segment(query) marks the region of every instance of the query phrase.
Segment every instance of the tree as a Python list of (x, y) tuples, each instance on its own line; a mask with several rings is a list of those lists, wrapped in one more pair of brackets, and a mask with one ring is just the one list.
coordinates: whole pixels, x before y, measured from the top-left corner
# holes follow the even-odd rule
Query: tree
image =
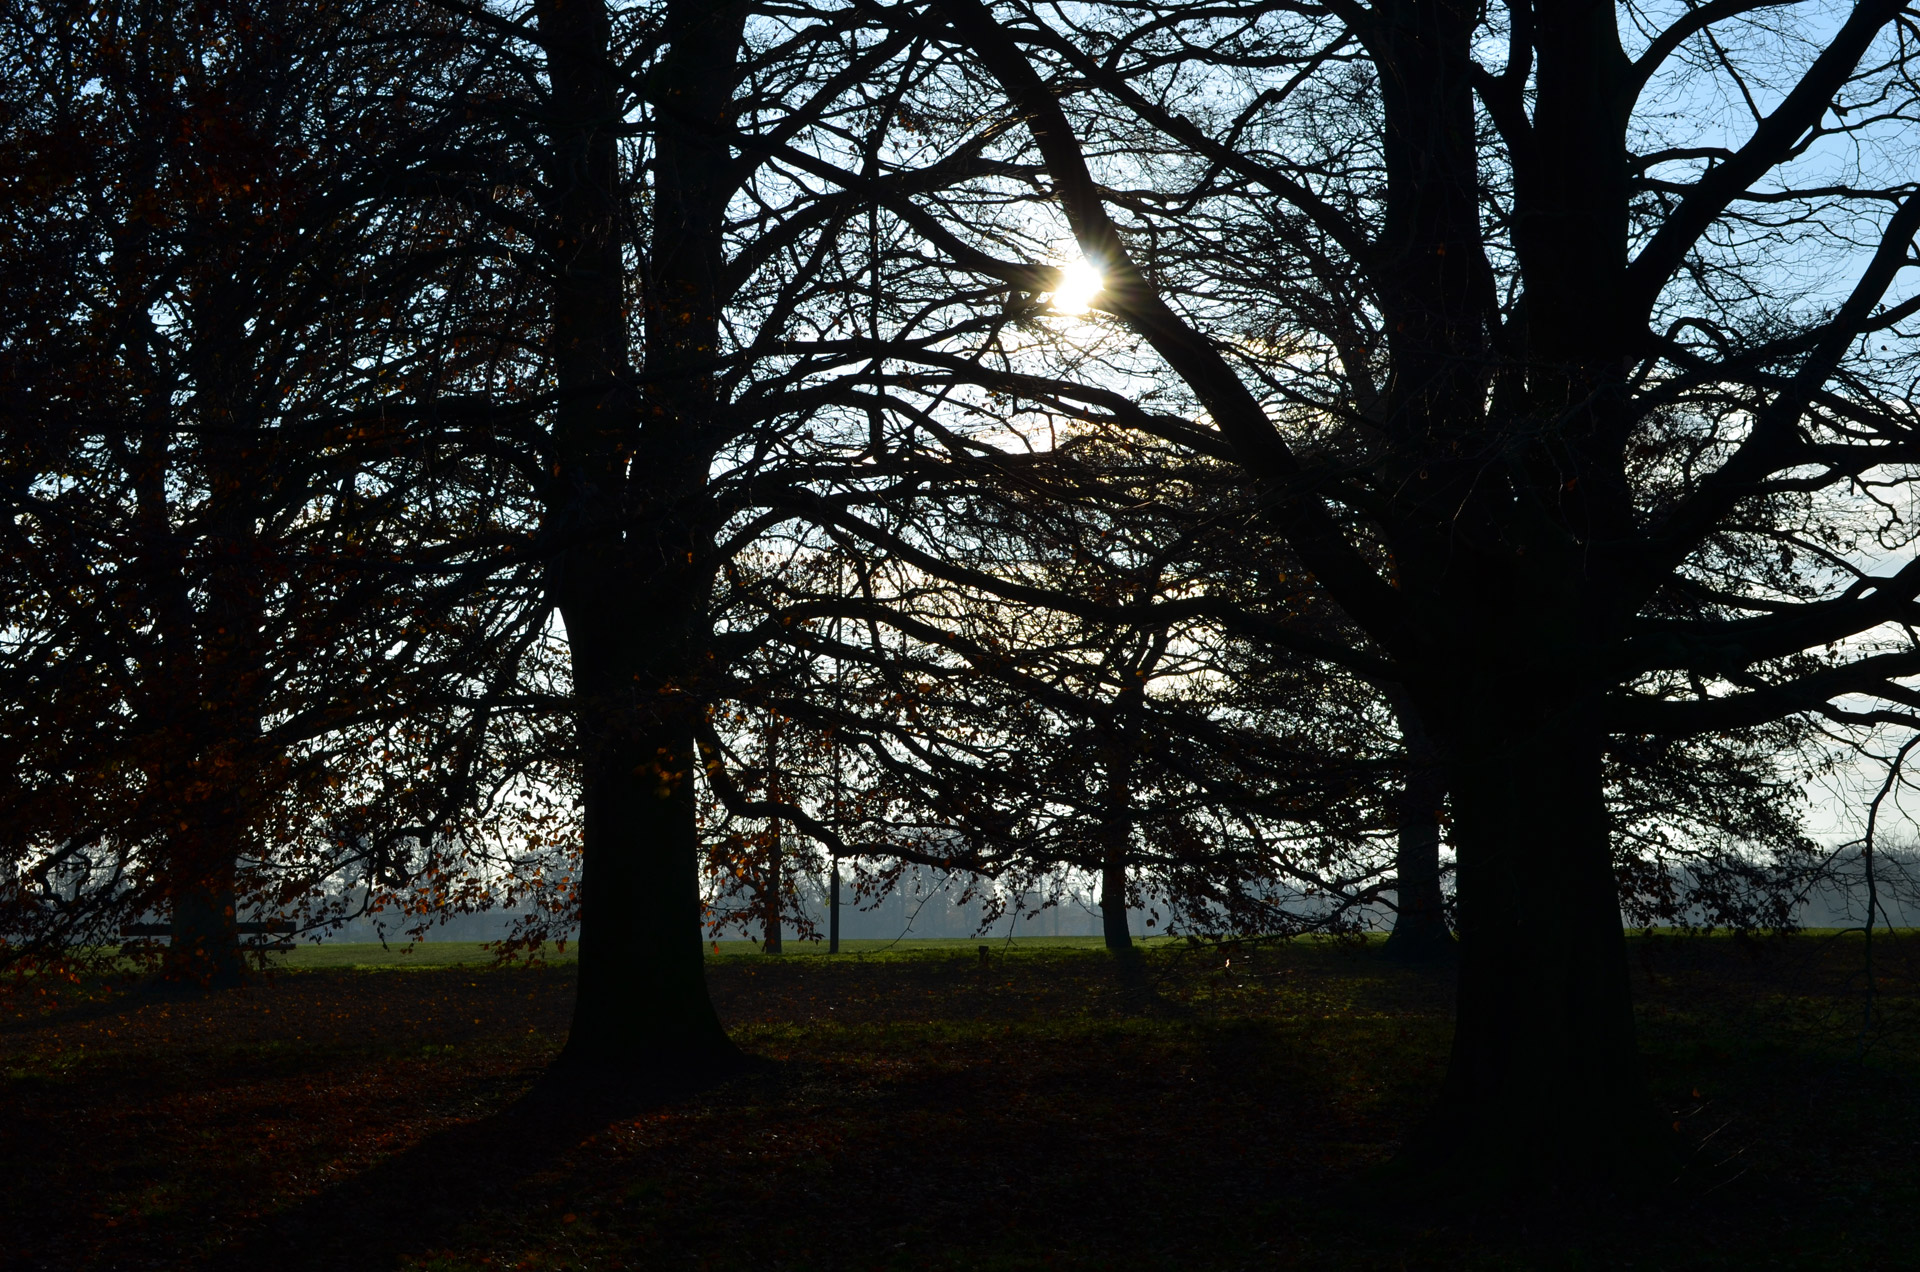
[[(1456, 1041), (1442, 1103), (1408, 1158), (1447, 1179), (1629, 1179), (1667, 1152), (1638, 1071), (1605, 794), (1609, 736), (1685, 737), (1813, 711), (1845, 717), (1883, 709), (1835, 704), (1846, 693), (1903, 705), (1920, 655), (1892, 624), (1911, 614), (1920, 566), (1873, 574), (1878, 555), (1907, 541), (1889, 512), (1912, 459), (1901, 378), (1914, 353), (1898, 325), (1917, 306), (1896, 291), (1920, 214), (1901, 167), (1910, 96), (1900, 3), (1863, 1), (1829, 28), (1777, 6), (1702, 5), (1662, 20), (1633, 7), (1627, 54), (1615, 8), (1401, 4), (1038, 7), (951, 0), (890, 7), (898, 25), (969, 60), (914, 103), (916, 165), (937, 166), (936, 150), (991, 156), (971, 186), (925, 198), (841, 172), (923, 242), (959, 307), (970, 289), (1043, 293), (1058, 273), (1019, 248), (1063, 231), (1105, 279), (1095, 306), (1142, 347), (1125, 368), (1063, 369), (1028, 384), (948, 348), (920, 360), (926, 379), (1059, 403), (1105, 402), (1124, 383), (1158, 396), (1165, 408), (1105, 407), (1116, 421), (1234, 464), (1286, 543), (1360, 636), (1317, 655), (1407, 692), (1447, 771), (1463, 945)], [(1285, 304), (1253, 312), (1221, 258), (1263, 235), (1286, 262)], [(1800, 286), (1774, 263), (1783, 250), (1816, 255), (1845, 286)], [(1724, 90), (1731, 112), (1694, 136), (1684, 104)], [(929, 124), (955, 99), (975, 103), (964, 119)], [(1731, 26), (1749, 41), (1737, 56), (1714, 33)], [(1749, 91), (1760, 70), (1777, 93)]]
[(521, 641), (505, 615), (461, 586), (461, 546), (495, 537), (516, 512), (487, 464), (451, 459), (445, 444), (463, 423), (448, 402), (497, 361), (498, 343), (466, 327), (474, 311), (495, 306), (455, 218), (403, 204), (408, 166), (449, 128), (430, 103), (464, 72), (459, 39), (409, 6), (374, 2), (349, 6), (13, 5), (6, 14), (8, 217), (4, 346), (9, 401), (4, 750), (15, 778), (6, 795), (9, 955), (71, 956), (74, 946), (113, 949), (124, 921), (157, 912), (170, 922), (169, 975), (227, 985), (241, 975), (241, 918), (328, 920), (312, 894), (370, 876), (401, 890), (414, 875), (402, 842), (429, 840), (470, 800), (476, 739)]
[(515, 163), (466, 172), (467, 195), (538, 272), (548, 308), (551, 405), (529, 447), (542, 474), (539, 525), (526, 546), (541, 562), (568, 643), (582, 832), (579, 985), (566, 1059), (585, 1064), (715, 1073), (738, 1060), (706, 995), (701, 937), (699, 804), (706, 760), (699, 748), (734, 663), (780, 636), (780, 628), (729, 632), (715, 584), (731, 561), (795, 514), (791, 505), (813, 476), (808, 426), (824, 387), (809, 376), (822, 365), (851, 381), (869, 376), (822, 336), (846, 302), (838, 240), (856, 206), (808, 187), (771, 161), (797, 132), (862, 130), (865, 106), (841, 98), (888, 89), (871, 78), (908, 41), (841, 14), (774, 8), (749, 25), (749, 5), (676, 1), (620, 7), (540, 1), (526, 20), (486, 19), (517, 87), (484, 107), (519, 141)]
[[(1274, 562), (1231, 540), (1246, 515), (1210, 464), (1186, 464), (1150, 440), (1082, 435), (1039, 455), (965, 458), (917, 452), (908, 438), (897, 441), (896, 462), (923, 473), (884, 503), (828, 523), (861, 584), (856, 595), (809, 593), (790, 577), (779, 617), (797, 630), (795, 641), (833, 664), (868, 666), (893, 689), (884, 707), (869, 699), (837, 726), (829, 706), (787, 706), (857, 739), (900, 821), (929, 825), (951, 844), (943, 858), (919, 845), (917, 860), (990, 877), (1001, 891), (1055, 901), (1077, 871), (1100, 879), (1110, 946), (1128, 948), (1124, 898), (1148, 896), (1170, 930), (1242, 934), (1352, 927), (1385, 882), (1373, 844), (1386, 815), (1375, 795), (1381, 776), (1395, 769), (1389, 720), (1367, 684), (1322, 671), (1256, 637), (1274, 626), (1308, 633), (1320, 619), (1294, 590), (1264, 584)], [(857, 641), (828, 634), (852, 619)]]
[(553, 375), (556, 394), (545, 517), (562, 542), (549, 561), (552, 595), (569, 640), (582, 770), (583, 832), (582, 956), (569, 1052), (577, 1061), (676, 1064), (732, 1054), (706, 994), (699, 936), (693, 734), (698, 701), (689, 684), (702, 672), (703, 633), (716, 527), (703, 500), (715, 449), (713, 376), (720, 339), (722, 216), (732, 185), (726, 135), (739, 73), (742, 15), (739, 9), (678, 3), (665, 10), (665, 51), (652, 73), (656, 101), (653, 208), (640, 293), (644, 351), (638, 376), (631, 362), (619, 127), (624, 111), (610, 15), (602, 4), (541, 3), (534, 10), (551, 93), (542, 210), (550, 234)]

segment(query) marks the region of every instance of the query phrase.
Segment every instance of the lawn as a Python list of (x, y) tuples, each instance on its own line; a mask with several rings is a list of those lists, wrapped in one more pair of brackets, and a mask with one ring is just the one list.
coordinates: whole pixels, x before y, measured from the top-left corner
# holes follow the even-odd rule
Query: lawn
[(13, 1168), (0, 1210), (7, 1268), (132, 1269), (177, 1267), (891, 1269), (1376, 1267), (1892, 1267), (1920, 1265), (1909, 1221), (1920, 1209), (1913, 1157), (1920, 1140), (1920, 940), (1880, 940), (1879, 1022), (1861, 1046), (1858, 939), (1805, 936), (1778, 943), (1660, 937), (1636, 942), (1633, 966), (1650, 1081), (1694, 1155), (1661, 1198), (1563, 1213), (1460, 1215), (1405, 1207), (1368, 1182), (1436, 1089), (1449, 1036), (1449, 973), (1395, 969), (1373, 948), (1306, 942), (1222, 950), (1160, 945), (1147, 954), (1143, 984), (1085, 941), (994, 943), (984, 964), (973, 941), (767, 957), (725, 947), (708, 964), (716, 998), (737, 1039), (775, 1064), (754, 1076), (661, 1102), (614, 1090), (574, 1100), (529, 1090), (565, 1035), (571, 967), (492, 969), (478, 947), (428, 943), (410, 955), (339, 946), (297, 953), (265, 983), (213, 998), (87, 987), (51, 1014), (17, 1003), (0, 1029), (0, 1158)]
[[(413, 942), (301, 944), (291, 952), (270, 956), (275, 967), (289, 969), (442, 967), (456, 965), (489, 965), (496, 960), (490, 947), (482, 942), (430, 941)], [(982, 943), (995, 953), (1061, 949), (1099, 950), (1104, 939), (1097, 936), (1068, 936), (966, 941), (947, 939), (843, 940), (842, 954), (873, 958), (975, 952)], [(711, 943), (710, 957), (763, 957), (760, 943), (747, 940), (724, 940)], [(826, 942), (787, 941), (782, 958), (830, 958)], [(570, 944), (567, 948), (544, 947), (541, 957), (551, 963), (570, 963), (576, 954)], [(1143, 944), (1150, 949), (1173, 943), (1167, 938), (1155, 938)]]

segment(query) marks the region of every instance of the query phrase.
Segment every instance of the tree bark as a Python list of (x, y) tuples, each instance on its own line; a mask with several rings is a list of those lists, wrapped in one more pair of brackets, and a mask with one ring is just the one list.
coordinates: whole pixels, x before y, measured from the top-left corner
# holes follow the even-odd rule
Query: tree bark
[(231, 694), (218, 675), (225, 663), (219, 651), (203, 649), (202, 624), (194, 613), (187, 562), (171, 523), (165, 487), (169, 466), (164, 435), (157, 431), (147, 439), (138, 488), (142, 534), (146, 539), (142, 561), (156, 660), (163, 672), (143, 687), (142, 705), (147, 795), (146, 819), (163, 841), (158, 900), (167, 908), (170, 934), (160, 973), (165, 979), (217, 988), (238, 986), (244, 973), (236, 921), (236, 845), (228, 840), (229, 820), (218, 813), (236, 773), (220, 771), (222, 754), (207, 707), (225, 719)]
[(838, 954), (840, 950), (840, 921), (842, 880), (838, 855), (832, 858), (830, 881), (831, 892), (829, 902), (829, 954)]
[(1406, 774), (1397, 808), (1398, 834), (1396, 868), (1395, 922), (1384, 949), (1395, 960), (1412, 963), (1452, 959), (1456, 949), (1447, 921), (1440, 879), (1440, 828), (1447, 791), (1446, 776), (1430, 738), (1405, 693), (1395, 690), (1388, 695), (1400, 725), (1406, 756)]
[(1540, 1185), (1633, 1184), (1666, 1162), (1665, 1142), (1644, 1083), (1635, 1045), (1626, 953), (1611, 862), (1600, 775), (1604, 736), (1590, 711), (1531, 711), (1489, 697), (1473, 720), (1457, 721), (1438, 738), (1450, 761), (1461, 936), (1456, 1032), (1442, 1099), (1427, 1127), (1408, 1146), (1405, 1163), (1472, 1186), (1524, 1192)]
[[(698, 849), (689, 733), (683, 721), (609, 709), (589, 699), (579, 714), (587, 771), (584, 791), (584, 851), (577, 998), (565, 1057), (571, 1061), (652, 1069), (677, 1070), (734, 1054), (706, 991), (697, 871)], [(576, 676), (582, 660), (575, 635)]]
[(784, 875), (783, 845), (780, 821), (771, 822), (768, 864), (763, 890), (763, 953), (778, 954), (782, 952), (782, 935), (781, 930)]
[(1107, 784), (1102, 821), (1099, 830), (1102, 853), (1102, 880), (1101, 903), (1104, 943), (1108, 950), (1117, 953), (1130, 952), (1133, 948), (1127, 915), (1128, 869), (1132, 836), (1132, 814), (1133, 788), (1131, 778), (1132, 755), (1127, 748), (1124, 728), (1117, 724), (1104, 749)]
[[(1617, 487), (1599, 479), (1618, 452), (1622, 335), (1616, 295), (1625, 264), (1624, 135), (1611, 92), (1623, 64), (1609, 6), (1550, 7), (1535, 12), (1539, 91), (1529, 143), (1515, 159), (1515, 186), (1527, 212), (1513, 232), (1525, 285), (1525, 323), (1496, 337), (1489, 306), (1471, 73), (1474, 7), (1396, 3), (1383, 6), (1380, 52), (1389, 190), (1382, 275), (1394, 370), (1387, 414), (1397, 447), (1384, 469), (1407, 494), (1393, 509), (1388, 535), (1411, 622), (1401, 646), (1409, 694), (1445, 762), (1456, 857), (1460, 961), (1455, 1040), (1443, 1097), (1427, 1129), (1408, 1146), (1406, 1165), (1432, 1169), (1445, 1186), (1512, 1190), (1642, 1182), (1665, 1144), (1639, 1069), (1604, 797), (1599, 702), (1609, 683), (1593, 654), (1619, 631), (1619, 582), (1593, 540), (1627, 537), (1626, 505)], [(1516, 437), (1497, 464), (1459, 438)]]
[(645, 281), (645, 376), (636, 378), (630, 363), (616, 137), (622, 106), (610, 53), (611, 27), (605, 3), (543, 0), (536, 9), (552, 92), (548, 212), (554, 233), (553, 349), (559, 397), (555, 421), (556, 470), (547, 503), (549, 523), (568, 543), (553, 562), (552, 588), (569, 634), (583, 775), (584, 830), (578, 992), (565, 1058), (570, 1062), (704, 1073), (737, 1056), (714, 1011), (705, 984), (698, 877), (694, 731), (710, 632), (713, 513), (705, 485), (715, 446), (713, 364), (718, 343), (722, 212), (730, 185), (726, 134), (742, 23), (717, 6), (678, 2), (668, 6), (668, 48), (651, 83), (658, 92), (652, 238)]
[(1103, 862), (1101, 902), (1103, 934), (1106, 948), (1116, 953), (1130, 951), (1132, 947), (1127, 908), (1127, 867), (1124, 838), (1110, 837)]
[(175, 841), (170, 861), (171, 891), (170, 941), (161, 972), (166, 979), (218, 989), (238, 987), (244, 978), (244, 965), (237, 929), (234, 853), (218, 844), (206, 844), (204, 835), (184, 834)]
[(245, 846), (258, 843), (272, 761), (261, 740), (267, 687), (265, 595), (277, 565), (259, 538), (255, 501), (265, 470), (258, 418), (247, 402), (254, 372), (229, 355), (243, 344), (237, 316), (254, 310), (250, 302), (216, 289), (194, 317), (194, 339), (186, 354), (199, 410), (192, 423), (208, 491), (196, 561), (180, 545), (164, 484), (173, 465), (164, 435), (155, 435), (139, 490), (142, 530), (153, 545), (142, 566), (151, 576), (152, 611), (164, 670), (148, 707), (155, 758), (157, 807), (167, 843), (163, 884), (170, 907), (170, 944), (162, 966), (163, 977), (213, 988), (233, 988), (244, 980), (245, 962), (237, 925), (239, 861)]
[(1127, 916), (1128, 870), (1133, 836), (1134, 770), (1133, 712), (1139, 709), (1144, 695), (1145, 678), (1153, 661), (1151, 657), (1133, 670), (1115, 699), (1113, 720), (1103, 728), (1101, 756), (1106, 784), (1099, 831), (1102, 854), (1102, 883), (1101, 904), (1105, 948), (1116, 953), (1130, 952), (1133, 947)]

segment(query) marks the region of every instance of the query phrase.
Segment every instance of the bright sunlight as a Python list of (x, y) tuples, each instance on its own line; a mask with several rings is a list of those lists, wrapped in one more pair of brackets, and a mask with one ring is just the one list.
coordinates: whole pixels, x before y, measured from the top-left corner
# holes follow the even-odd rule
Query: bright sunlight
[(1103, 277), (1097, 268), (1083, 258), (1079, 258), (1061, 267), (1059, 283), (1052, 295), (1052, 309), (1058, 313), (1068, 315), (1083, 315), (1091, 309), (1092, 303), (1104, 287)]

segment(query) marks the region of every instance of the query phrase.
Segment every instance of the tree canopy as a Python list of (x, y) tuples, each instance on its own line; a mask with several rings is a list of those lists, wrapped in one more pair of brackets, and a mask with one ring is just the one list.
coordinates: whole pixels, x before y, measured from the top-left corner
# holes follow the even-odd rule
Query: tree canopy
[(559, 882), (540, 909), (582, 928), (570, 1064), (707, 1071), (739, 1060), (707, 999), (701, 962), (704, 870), (778, 934), (796, 869), (937, 865), (1018, 894), (1064, 870), (1100, 875), (1110, 943), (1124, 947), (1126, 898), (1161, 897), (1192, 931), (1354, 928), (1398, 906), (1402, 945), (1460, 946), (1459, 1025), (1444, 1099), (1407, 1154), (1429, 1177), (1621, 1182), (1666, 1152), (1635, 1061), (1622, 917), (1783, 926), (1814, 854), (1795, 813), (1818, 731), (1915, 724), (1920, 563), (1912, 563), (1915, 27), (1895, 0), (1641, 4), (883, 0), (485, 4), (373, 0), (343, 7), (12, 6), (2, 37), (23, 69), (40, 42), (62, 49), (5, 90), (6, 618), (8, 949), (63, 949), (165, 909), (176, 973), (235, 974), (239, 912), (279, 915), (330, 888), (421, 887), (426, 912)]

